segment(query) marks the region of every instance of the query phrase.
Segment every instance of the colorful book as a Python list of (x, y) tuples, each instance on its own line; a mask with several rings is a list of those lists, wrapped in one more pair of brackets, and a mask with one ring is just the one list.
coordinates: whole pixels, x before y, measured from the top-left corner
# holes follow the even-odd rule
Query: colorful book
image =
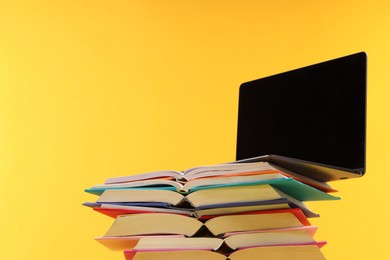
[(317, 244), (321, 246), (327, 242), (318, 242), (313, 239), (314, 234), (318, 228), (313, 226), (302, 226), (298, 227), (263, 230), (254, 230), (237, 232), (225, 233), (225, 237), (186, 237), (183, 235), (145, 235), (129, 236), (107, 237), (102, 237), (96, 238), (97, 241), (111, 250), (122, 251), (127, 249), (140, 250), (146, 251), (147, 250), (161, 251), (166, 250), (188, 250), (195, 249), (212, 250), (222, 252), (231, 252), (240, 248), (244, 248), (257, 246), (311, 244)]
[(306, 217), (309, 218), (319, 217), (320, 216), (304, 206), (300, 207), (285, 198), (271, 200), (236, 203), (220, 204), (219, 207), (205, 207), (197, 209), (174, 207), (165, 203), (146, 203), (134, 205), (126, 203), (95, 203), (87, 202), (82, 205), (90, 207), (94, 210), (110, 217), (115, 218), (121, 215), (144, 213), (168, 213), (194, 217), (200, 219), (209, 219), (217, 216), (231, 214), (240, 214), (250, 212), (266, 211), (282, 209), (300, 208)]
[(155, 189), (112, 189), (104, 191), (97, 201), (101, 203), (126, 202), (140, 203), (143, 202), (160, 202), (175, 206), (187, 204), (194, 208), (205, 207), (211, 205), (253, 201), (262, 201), (282, 198), (286, 198), (298, 205), (302, 201), (327, 200), (337, 200), (339, 198), (299, 183), (292, 179), (284, 179), (282, 180), (275, 180), (269, 181), (274, 183), (278, 182), (278, 188), (271, 184), (262, 184), (240, 185), (220, 187), (211, 187), (184, 195), (174, 191)]
[[(280, 176), (291, 178), (326, 192), (336, 192), (330, 185), (293, 172), (267, 162), (254, 162), (251, 163), (220, 164), (216, 165), (195, 167), (181, 172), (179, 171), (160, 171), (141, 174), (121, 177), (110, 178), (105, 181), (105, 185), (116, 184), (118, 185), (122, 184), (134, 182), (146, 182), (138, 185), (148, 186), (165, 185), (169, 185), (170, 182), (164, 182), (160, 180), (174, 180), (181, 183), (186, 182), (190, 183), (196, 179), (222, 177), (240, 177), (254, 175), (277, 174)], [(187, 192), (191, 189), (191, 186), (200, 186), (200, 184), (187, 184), (188, 187), (184, 187), (185, 183), (182, 188), (179, 184), (176, 188), (178, 190), (182, 189)]]
[(158, 259), (171, 260), (175, 260), (179, 259), (184, 260), (224, 260), (228, 259), (233, 260), (246, 260), (250, 259), (269, 260), (283, 260), (287, 259), (292, 260), (324, 260), (326, 259), (317, 245), (292, 245), (288, 246), (275, 246), (255, 247), (247, 248), (235, 251), (226, 257), (226, 255), (209, 250), (178, 250), (156, 251), (144, 251), (128, 250), (124, 251), (126, 260), (153, 260)]
[(151, 213), (124, 215), (118, 217), (104, 236), (105, 237), (131, 236), (144, 235), (159, 235), (163, 234), (178, 235), (184, 235), (188, 237), (197, 236), (219, 236), (229, 232), (236, 232), (253, 230), (272, 229), (298, 227), (311, 225), (300, 209), (290, 209), (276, 211), (272, 213), (257, 212), (252, 214), (243, 214), (219, 216), (208, 220), (204, 223), (194, 218), (175, 214), (159, 213)]

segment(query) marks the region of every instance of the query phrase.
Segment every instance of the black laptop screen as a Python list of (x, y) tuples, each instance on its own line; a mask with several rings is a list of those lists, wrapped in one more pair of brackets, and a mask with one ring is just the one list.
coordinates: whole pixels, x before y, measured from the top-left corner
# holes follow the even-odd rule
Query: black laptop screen
[(264, 155), (273, 154), (351, 169), (365, 168), (366, 97), (366, 53), (359, 53), (321, 63), (272, 76), (244, 83), (240, 86), (237, 147), (237, 160)]

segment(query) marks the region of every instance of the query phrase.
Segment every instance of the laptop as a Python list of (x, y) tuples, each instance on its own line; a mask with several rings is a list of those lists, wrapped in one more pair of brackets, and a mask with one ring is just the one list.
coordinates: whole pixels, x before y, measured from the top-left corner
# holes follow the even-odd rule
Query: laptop
[(323, 182), (360, 177), (364, 175), (366, 167), (366, 99), (367, 55), (363, 52), (350, 55), (267, 77), (244, 83), (240, 86), (239, 100), (236, 160), (242, 162), (267, 161), (284, 168)]

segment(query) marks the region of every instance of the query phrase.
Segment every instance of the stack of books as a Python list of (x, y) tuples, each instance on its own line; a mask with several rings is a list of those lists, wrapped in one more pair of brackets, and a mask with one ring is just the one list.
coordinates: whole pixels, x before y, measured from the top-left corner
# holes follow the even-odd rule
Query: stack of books
[(320, 249), (326, 242), (313, 239), (317, 227), (311, 225), (308, 219), (319, 216), (304, 204), (305, 201), (336, 200), (340, 199), (328, 193), (335, 192), (329, 185), (265, 162), (255, 162), (253, 163), (235, 163), (196, 167), (182, 172), (174, 171), (161, 171), (107, 179), (104, 184), (93, 186), (85, 191), (99, 196), (96, 202), (88, 202), (83, 204), (97, 211), (116, 219), (105, 235), (95, 239), (109, 249), (124, 251), (126, 260), (169, 259), (229, 259), (233, 260), (246, 259), (325, 259)]

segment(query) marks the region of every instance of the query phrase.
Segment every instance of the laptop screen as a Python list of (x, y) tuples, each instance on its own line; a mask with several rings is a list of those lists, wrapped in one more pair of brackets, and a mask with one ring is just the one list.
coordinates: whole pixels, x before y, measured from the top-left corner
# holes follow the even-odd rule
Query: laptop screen
[(240, 87), (238, 121), (237, 150), (237, 160), (264, 155), (273, 154), (319, 163), (351, 169), (365, 168), (366, 109), (366, 53), (359, 53), (275, 75), (244, 83)]

